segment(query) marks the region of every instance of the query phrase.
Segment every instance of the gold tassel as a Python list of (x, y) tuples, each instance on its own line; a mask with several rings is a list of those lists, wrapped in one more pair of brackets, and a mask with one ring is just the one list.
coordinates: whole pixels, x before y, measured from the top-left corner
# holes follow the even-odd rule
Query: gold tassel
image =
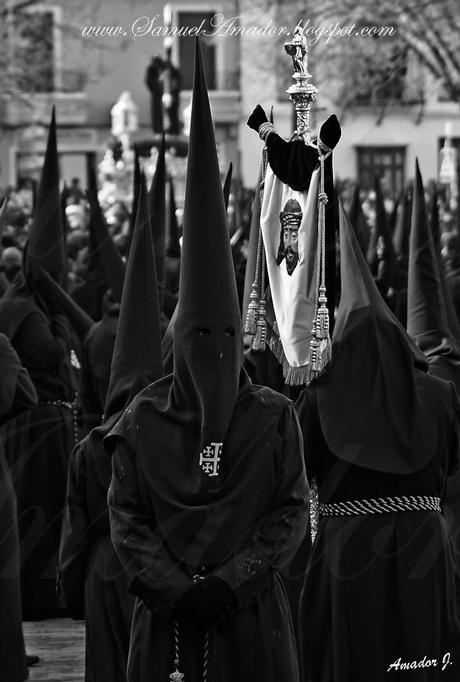
[(311, 331), (310, 350), (310, 367), (308, 375), (308, 382), (312, 381), (316, 377), (318, 372), (319, 362), (318, 356), (319, 354), (319, 342), (316, 335), (316, 316), (313, 321), (313, 327)]
[(252, 348), (255, 351), (264, 351), (266, 348), (267, 339), (266, 318), (265, 300), (262, 298), (260, 301), (258, 310), (257, 323), (256, 333), (255, 337), (253, 341)]
[(329, 312), (327, 306), (326, 290), (325, 286), (320, 286), (318, 299), (319, 307), (317, 311), (316, 324), (316, 335), (318, 339), (329, 339)]
[(329, 330), (329, 312), (327, 306), (326, 287), (323, 285), (319, 287), (319, 295), (318, 299), (319, 307), (317, 314), (317, 318), (316, 333), (319, 340), (319, 347), (317, 355), (317, 363), (321, 371), (324, 369), (331, 359), (331, 340)]
[(244, 328), (244, 333), (254, 336), (257, 330), (257, 322), (259, 307), (259, 303), (258, 284), (256, 279), (251, 286), (250, 300), (248, 306), (246, 318)]
[(315, 317), (312, 330), (312, 338), (310, 344), (310, 360), (309, 383), (317, 377), (330, 361), (331, 357), (332, 346), (329, 331), (329, 315), (328, 310), (325, 304), (327, 300), (325, 296), (325, 288), (320, 286), (320, 295), (318, 299), (320, 306)]

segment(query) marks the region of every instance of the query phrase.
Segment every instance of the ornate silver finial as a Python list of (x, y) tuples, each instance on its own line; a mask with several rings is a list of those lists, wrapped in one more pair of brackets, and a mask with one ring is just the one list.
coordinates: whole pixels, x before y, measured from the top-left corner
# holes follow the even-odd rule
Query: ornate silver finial
[(296, 128), (293, 134), (303, 137), (306, 144), (311, 144), (311, 134), (309, 121), (311, 103), (316, 97), (318, 90), (313, 84), (309, 82), (311, 75), (308, 71), (308, 47), (306, 37), (300, 27), (296, 27), (291, 41), (285, 43), (284, 47), (288, 55), (292, 56), (294, 71), (293, 76), (295, 83), (286, 91), (294, 105), (296, 114)]

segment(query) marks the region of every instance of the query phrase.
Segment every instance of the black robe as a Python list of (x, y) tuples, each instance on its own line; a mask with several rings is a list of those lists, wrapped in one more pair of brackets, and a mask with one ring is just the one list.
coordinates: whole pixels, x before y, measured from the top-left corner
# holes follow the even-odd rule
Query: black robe
[[(22, 627), (22, 618), (19, 576), (20, 572), (16, 498), (10, 473), (0, 444), (0, 680), (7, 680), (11, 682), (20, 682), (28, 677)], [(17, 356), (4, 335), (0, 335), (0, 368), (1, 372), (0, 395), (0, 423), (4, 423), (15, 414), (31, 408), (38, 400), (34, 387), (27, 373), (21, 366)]]
[[(297, 418), (292, 403), (269, 389), (249, 384), (239, 395), (226, 437), (219, 476), (206, 485), (208, 492), (203, 492), (203, 477), (192, 444), (197, 442), (196, 426), (162, 414), (157, 408), (169, 391), (171, 376), (153, 384), (137, 396), (108, 438), (108, 446), (115, 449), (113, 457), (113, 476), (109, 494), (112, 540), (130, 578), (130, 590), (138, 596), (134, 612), (128, 672), (128, 682), (164, 682), (174, 669), (173, 624), (177, 601), (192, 586), (195, 573), (213, 574), (225, 581), (235, 594), (238, 607), (228, 614), (224, 626), (210, 629), (208, 679), (223, 682), (297, 682), (299, 678), (295, 642), (289, 608), (279, 572), (295, 552), (305, 533), (308, 491), (301, 453), (301, 440)], [(180, 631), (180, 668), (188, 682), (201, 682), (203, 673), (204, 633), (198, 629)]]
[(93, 430), (74, 450), (70, 460), (67, 493), (59, 560), (59, 583), (60, 593), (70, 615), (76, 619), (85, 618), (86, 637), (85, 682), (125, 682), (132, 612), (135, 598), (128, 592), (129, 581), (112, 546), (107, 505), (107, 494), (111, 477), (111, 459), (102, 446), (102, 439), (117, 419), (113, 418), (106, 424)]
[[(301, 602), (300, 621), (302, 652), (303, 682), (380, 682), (399, 678), (418, 682), (459, 680), (460, 671), (460, 632), (456, 606), (456, 569), (446, 521), (443, 515), (434, 511), (408, 511), (370, 515), (322, 517), (309, 560)], [(329, 502), (410, 495), (427, 495), (445, 498), (447, 479), (459, 470), (459, 405), (452, 385), (418, 371), (415, 376), (419, 390), (424, 386), (426, 399), (430, 401), (432, 420), (431, 427), (436, 436), (436, 449), (422, 468), (406, 475), (380, 472), (351, 464), (335, 456), (325, 442), (319, 419), (315, 387), (306, 388), (297, 408), (303, 433), (308, 478), (317, 478), (320, 502)], [(439, 660), (439, 667), (387, 672), (392, 664), (419, 662), (425, 658)], [(453, 663), (442, 673), (441, 661), (448, 652)]]
[(60, 315), (47, 316), (30, 295), (9, 298), (0, 302), (0, 330), (7, 334), (23, 365), (28, 370), (39, 398), (39, 405), (8, 422), (4, 430), (4, 447), (17, 495), (21, 557), (21, 586), (24, 618), (30, 619), (60, 615), (62, 611), (57, 600), (55, 590), (57, 559), (66, 486), (68, 459), (78, 437), (75, 403), (76, 377), (70, 358), (71, 332), (66, 318)]

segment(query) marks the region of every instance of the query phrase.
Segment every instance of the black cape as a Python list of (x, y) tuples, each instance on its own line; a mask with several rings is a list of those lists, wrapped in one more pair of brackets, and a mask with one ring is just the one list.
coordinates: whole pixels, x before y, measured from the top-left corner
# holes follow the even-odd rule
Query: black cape
[[(441, 660), (446, 652), (450, 652), (453, 664), (445, 671), (419, 668), (415, 671), (400, 671), (404, 678), (416, 682), (458, 679), (460, 660), (460, 631), (456, 606), (456, 569), (446, 521), (442, 514), (432, 511), (403, 512), (321, 518), (307, 569), (301, 602), (300, 625), (304, 682), (354, 682), (359, 679), (386, 682), (392, 676), (387, 673), (389, 666), (400, 658), (402, 662), (422, 661), (424, 657)], [(314, 386), (304, 392), (298, 408), (304, 439), (307, 475), (317, 480), (320, 502), (329, 502), (410, 495), (430, 495), (445, 498), (447, 478), (459, 470), (460, 407), (452, 385), (419, 371), (415, 374), (418, 387), (424, 386), (426, 399), (430, 402), (431, 427), (437, 436), (431, 458), (423, 457), (423, 467), (405, 475), (361, 467), (336, 457), (325, 441), (318, 412), (317, 392)]]
[(70, 360), (71, 334), (67, 319), (60, 315), (47, 315), (31, 295), (24, 295), (24, 289), (13, 290), (11, 295), (0, 302), (0, 331), (7, 334), (22, 363), (29, 373), (39, 398), (39, 404), (9, 421), (3, 430), (5, 455), (11, 470), (17, 497), (21, 551), (21, 581), (23, 612), (26, 619), (60, 615), (62, 611), (55, 595), (55, 575), (66, 484), (68, 459), (78, 437), (75, 406), (76, 384), (75, 373)]
[[(153, 384), (137, 396), (106, 440), (107, 446), (113, 450), (113, 477), (109, 495), (112, 541), (131, 579), (130, 590), (139, 596), (134, 612), (128, 680), (153, 682), (165, 680), (173, 670), (173, 624), (175, 604), (193, 583), (193, 576), (199, 570), (219, 576), (234, 591), (238, 607), (228, 616), (224, 631), (212, 630), (210, 636), (209, 679), (227, 682), (238, 680), (263, 680), (267, 682), (295, 682), (299, 681), (294, 638), (289, 609), (278, 571), (290, 560), (305, 532), (308, 494), (304, 473), (298, 422), (292, 402), (268, 389), (246, 383), (240, 391), (226, 438), (219, 477), (205, 481), (195, 455), (199, 424), (184, 421), (170, 410), (164, 411), (171, 384), (170, 376)], [(197, 682), (202, 679), (203, 632), (181, 632), (181, 669), (187, 682)]]
[[(19, 542), (17, 524), (17, 506), (13, 483), (0, 443), (0, 613), (0, 680), (26, 680), (28, 674), (26, 664), (22, 624), (20, 585)], [(4, 335), (0, 335), (0, 368), (1, 372), (0, 393), (0, 423), (4, 423), (16, 413), (29, 409), (38, 401), (37, 394), (27, 373), (21, 366), (19, 359)]]

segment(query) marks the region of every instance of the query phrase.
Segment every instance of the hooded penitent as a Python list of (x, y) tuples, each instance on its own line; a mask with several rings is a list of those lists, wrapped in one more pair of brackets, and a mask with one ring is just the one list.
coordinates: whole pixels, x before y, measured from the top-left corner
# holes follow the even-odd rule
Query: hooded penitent
[(416, 161), (415, 183), (412, 214), (410, 244), (408, 296), (408, 316), (407, 331), (428, 358), (430, 365), (430, 372), (448, 380), (453, 380), (460, 390), (460, 346), (451, 326), (458, 325), (450, 298), (450, 293), (445, 282), (434, 240), (428, 222), (423, 184), (419, 167)]
[(154, 250), (150, 226), (144, 177), (141, 176), (135, 227), (131, 246), (122, 298), (116, 339), (112, 358), (111, 373), (105, 412), (106, 418), (122, 410), (134, 397), (136, 393), (152, 382), (161, 377), (163, 373), (160, 336), (158, 291)]
[(28, 272), (33, 278), (35, 265), (39, 265), (58, 282), (63, 283), (66, 270), (66, 259), (59, 184), (59, 170), (56, 137), (56, 128), (55, 111), (53, 107), (44, 161), (37, 196), (37, 200), (29, 235), (28, 255), (27, 266)]
[(128, 261), (110, 373), (110, 384), (106, 401), (104, 423), (91, 431), (73, 452), (70, 462), (66, 511), (60, 551), (60, 588), (70, 614), (80, 619), (84, 603), (87, 627), (88, 655), (86, 665), (92, 671), (101, 671), (90, 678), (117, 680), (126, 679), (124, 669), (128, 652), (132, 602), (127, 590), (127, 578), (113, 553), (109, 538), (110, 530), (107, 505), (107, 495), (112, 473), (111, 457), (104, 451), (102, 442), (136, 393), (161, 377), (163, 373), (161, 357), (158, 295), (152, 239), (146, 200), (145, 183), (143, 177), (140, 182), (136, 220)]
[[(151, 186), (148, 195), (148, 202), (156, 265), (157, 278), (160, 292), (164, 290), (165, 279), (166, 225), (165, 185), (166, 181), (165, 148), (166, 149), (164, 136), (163, 135), (159, 148), (155, 171)], [(160, 307), (162, 304), (162, 293), (160, 296)]]
[(212, 453), (220, 455), (234, 407), (239, 387), (242, 354), (241, 325), (237, 291), (210, 108), (200, 50), (197, 42), (190, 137), (185, 198), (179, 296), (177, 318), (174, 330), (174, 373), (171, 397), (175, 406), (198, 422), (200, 432), (199, 449), (201, 466), (205, 473), (213, 473), (212, 466), (206, 463), (206, 457)]
[[(93, 475), (85, 482), (88, 491), (90, 514), (98, 532), (103, 535), (109, 534), (106, 498), (111, 476), (111, 460), (103, 451), (102, 441), (117, 421), (123, 411), (138, 392), (162, 376), (163, 372), (162, 362), (158, 296), (153, 246), (146, 202), (145, 180), (141, 179), (135, 227), (127, 267), (110, 372), (110, 379), (105, 406), (105, 419), (103, 424), (93, 429), (74, 452), (71, 462), (71, 467), (80, 453), (87, 453), (87, 464)], [(69, 608), (75, 588), (73, 584), (75, 573), (72, 568), (75, 548), (70, 538), (62, 538), (60, 563), (62, 574), (62, 586)], [(79, 533), (79, 529), (72, 529), (72, 533)], [(86, 580), (83, 573), (82, 584)]]
[(417, 385), (417, 372), (427, 370), (427, 361), (394, 316), (380, 295), (344, 211), (341, 206), (340, 224), (341, 297), (337, 313), (333, 337), (332, 363), (316, 386), (321, 427), (329, 449), (339, 458), (353, 464), (378, 471), (405, 474), (421, 469), (431, 458), (435, 449), (434, 439), (438, 436), (430, 427), (430, 396), (425, 395), (426, 384)]

